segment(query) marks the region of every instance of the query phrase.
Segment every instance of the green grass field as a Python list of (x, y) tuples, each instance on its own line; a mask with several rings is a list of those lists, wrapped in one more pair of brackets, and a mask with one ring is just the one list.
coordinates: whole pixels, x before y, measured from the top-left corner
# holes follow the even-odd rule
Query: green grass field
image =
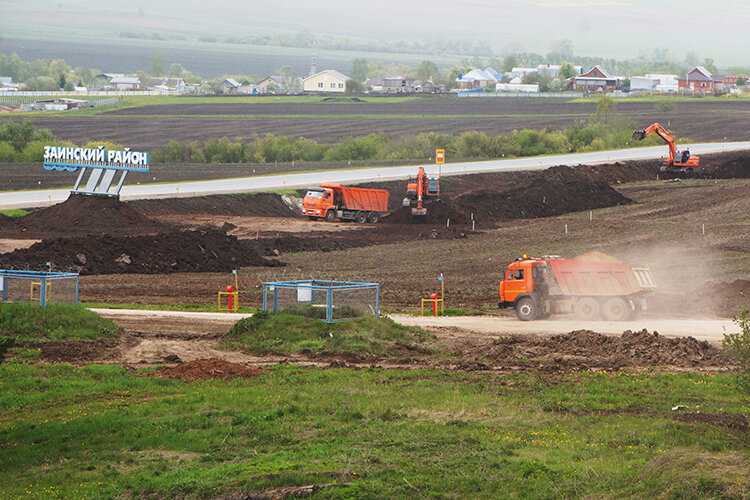
[(43, 310), (37, 303), (23, 302), (8, 302), (0, 304), (0, 335), (15, 337), (17, 341), (60, 341), (73, 339), (94, 340), (103, 337), (115, 337), (119, 328), (112, 321), (102, 318), (95, 313), (88, 310), (83, 306), (59, 302), (48, 303)]
[[(5, 498), (139, 497), (158, 498), (211, 498), (234, 492), (257, 492), (291, 486), (320, 485), (316, 498), (382, 498), (405, 497), (456, 498), (578, 498), (589, 495), (598, 498), (748, 498), (748, 430), (725, 424), (740, 421), (750, 410), (747, 398), (738, 393), (727, 375), (635, 373), (587, 373), (549, 376), (370, 369), (324, 369), (277, 365), (253, 380), (186, 382), (148, 377), (117, 366), (100, 365), (77, 368), (64, 364), (27, 365), (10, 361), (0, 366), (0, 467), (3, 471), (0, 493)], [(670, 409), (679, 404), (686, 406), (677, 412)]]

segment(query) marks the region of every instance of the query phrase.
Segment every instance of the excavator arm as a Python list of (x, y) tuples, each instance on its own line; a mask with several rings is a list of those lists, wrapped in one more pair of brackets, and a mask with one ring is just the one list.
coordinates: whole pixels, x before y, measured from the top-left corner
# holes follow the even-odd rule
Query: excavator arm
[(633, 132), (632, 140), (642, 140), (654, 133), (658, 135), (668, 144), (669, 150), (669, 156), (668, 161), (670, 165), (674, 163), (676, 152), (677, 151), (675, 139), (658, 123), (655, 123), (645, 129), (638, 129)]

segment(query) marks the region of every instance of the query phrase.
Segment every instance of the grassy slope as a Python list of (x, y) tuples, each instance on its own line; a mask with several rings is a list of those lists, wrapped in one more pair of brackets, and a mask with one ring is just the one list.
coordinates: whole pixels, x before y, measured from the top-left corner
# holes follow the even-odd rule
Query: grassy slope
[(15, 337), (19, 341), (57, 341), (73, 339), (95, 340), (101, 337), (114, 337), (117, 333), (118, 327), (111, 321), (103, 318), (81, 306), (64, 303), (49, 303), (43, 310), (37, 303), (20, 302), (16, 303), (0, 303), (0, 335)]
[(142, 377), (115, 366), (28, 365), (9, 363), (0, 366), (0, 464), (5, 479), (0, 485), (0, 496), (127, 496), (214, 497), (223, 493), (293, 485), (336, 484), (316, 497), (511, 497), (649, 497), (698, 498), (723, 494), (742, 496), (748, 465), (747, 433), (708, 424), (677, 421), (671, 407), (678, 404), (688, 405), (684, 412), (748, 414), (750, 406), (723, 375), (619, 373), (588, 373), (548, 377), (386, 370), (322, 369), (276, 366), (254, 380), (187, 382)]
[[(263, 353), (274, 352), (290, 353), (308, 350), (314, 354), (322, 353), (333, 354), (353, 354), (366, 357), (393, 356), (405, 348), (427, 350), (422, 344), (430, 339), (431, 335), (419, 328), (400, 325), (388, 318), (364, 317), (331, 324), (324, 323), (325, 308), (288, 308), (298, 310), (288, 314), (270, 314), (259, 312), (248, 318), (239, 321), (230, 331), (225, 347), (232, 349), (246, 349), (250, 351)], [(318, 319), (310, 319), (296, 314), (310, 315), (311, 311)]]

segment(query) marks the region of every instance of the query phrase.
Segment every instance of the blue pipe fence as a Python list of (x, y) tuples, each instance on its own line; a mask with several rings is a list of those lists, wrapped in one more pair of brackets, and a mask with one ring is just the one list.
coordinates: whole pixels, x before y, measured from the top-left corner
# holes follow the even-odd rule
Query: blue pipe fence
[(38, 302), (43, 309), (48, 302), (70, 302), (78, 305), (80, 284), (79, 273), (44, 271), (0, 270), (0, 290), (2, 294), (2, 301), (27, 301)]
[(325, 321), (329, 323), (347, 320), (369, 314), (379, 318), (380, 314), (379, 283), (371, 283), (318, 280), (299, 280), (295, 281), (263, 282), (263, 311), (276, 313), (288, 311), (292, 313), (301, 306), (306, 307), (320, 308), (325, 311)]

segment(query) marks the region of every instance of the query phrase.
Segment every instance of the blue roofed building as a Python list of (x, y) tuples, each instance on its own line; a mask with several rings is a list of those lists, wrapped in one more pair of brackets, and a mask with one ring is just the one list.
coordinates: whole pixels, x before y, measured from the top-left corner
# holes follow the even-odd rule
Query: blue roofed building
[(488, 68), (484, 70), (480, 69), (473, 69), (467, 73), (456, 78), (457, 87), (460, 89), (467, 89), (492, 88), (502, 79), (502, 75), (499, 75), (493, 68)]

